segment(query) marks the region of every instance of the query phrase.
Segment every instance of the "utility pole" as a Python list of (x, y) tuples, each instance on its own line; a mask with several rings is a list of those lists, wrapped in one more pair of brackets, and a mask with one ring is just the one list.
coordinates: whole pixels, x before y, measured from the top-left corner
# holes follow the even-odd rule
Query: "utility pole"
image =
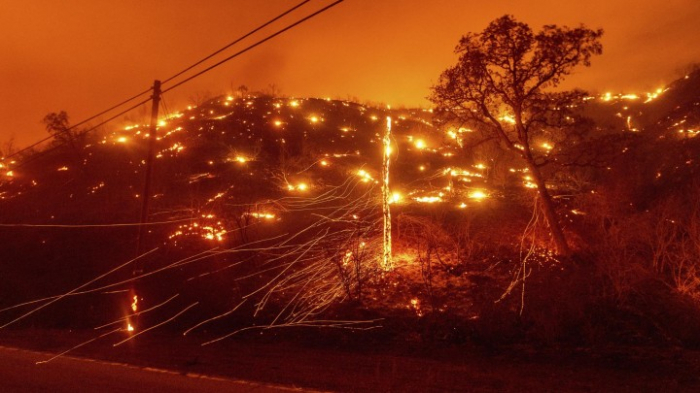
[[(149, 131), (148, 149), (146, 161), (146, 170), (144, 186), (142, 197), (142, 204), (139, 229), (137, 241), (137, 256), (142, 254), (144, 231), (144, 224), (148, 223), (149, 202), (150, 198), (154, 156), (155, 150), (159, 106), (161, 91), (161, 81), (155, 80), (153, 85), (152, 108)], [(135, 269), (135, 274), (140, 272)]]
[[(155, 148), (157, 136), (158, 111), (159, 107), (161, 92), (161, 81), (155, 80), (153, 85), (152, 108), (149, 131), (148, 151), (146, 161), (146, 169), (144, 187), (142, 195), (142, 202), (136, 252), (136, 257), (141, 256), (144, 242), (145, 229), (145, 225), (148, 221), (149, 203), (151, 191), (151, 186)], [(139, 304), (142, 299), (137, 292), (135, 281), (129, 294), (130, 309), (133, 313), (137, 313), (139, 309)], [(134, 277), (140, 276), (143, 272), (143, 264), (139, 259), (134, 264), (132, 273)], [(135, 328), (131, 326), (131, 322), (136, 323), (133, 319), (128, 325), (127, 330), (131, 331)]]

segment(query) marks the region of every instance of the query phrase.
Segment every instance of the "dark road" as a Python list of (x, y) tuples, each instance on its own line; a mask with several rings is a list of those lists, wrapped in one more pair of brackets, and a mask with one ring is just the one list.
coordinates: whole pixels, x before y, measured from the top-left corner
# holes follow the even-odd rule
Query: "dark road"
[(70, 392), (155, 392), (253, 392), (257, 393), (268, 392), (300, 391), (295, 389), (268, 386), (250, 382), (194, 375), (183, 375), (173, 371), (150, 368), (141, 368), (124, 364), (69, 357), (61, 357), (47, 363), (35, 364), (51, 358), (51, 354), (4, 347), (0, 347), (0, 392), (49, 392), (53, 393)]

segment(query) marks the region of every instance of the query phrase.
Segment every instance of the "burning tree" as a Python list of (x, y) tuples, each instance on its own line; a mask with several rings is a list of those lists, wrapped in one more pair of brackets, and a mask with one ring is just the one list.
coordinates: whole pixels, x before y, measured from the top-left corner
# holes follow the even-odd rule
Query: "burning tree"
[(469, 33), (462, 37), (455, 51), (459, 56), (457, 64), (443, 72), (438, 83), (433, 89), (430, 100), (437, 105), (439, 112), (449, 120), (476, 128), (488, 139), (492, 139), (524, 161), (531, 176), (533, 185), (537, 189), (545, 216), (560, 255), (570, 255), (570, 249), (560, 223), (541, 168), (547, 162), (539, 158), (533, 148), (536, 139), (556, 128), (560, 128), (572, 120), (565, 113), (581, 96), (582, 92), (552, 92), (547, 89), (555, 87), (578, 65), (590, 66), (590, 57), (602, 53), (602, 46), (599, 40), (603, 30), (592, 30), (584, 27), (572, 28), (547, 25), (536, 35), (527, 24), (518, 21), (509, 14), (494, 21), (481, 33)]

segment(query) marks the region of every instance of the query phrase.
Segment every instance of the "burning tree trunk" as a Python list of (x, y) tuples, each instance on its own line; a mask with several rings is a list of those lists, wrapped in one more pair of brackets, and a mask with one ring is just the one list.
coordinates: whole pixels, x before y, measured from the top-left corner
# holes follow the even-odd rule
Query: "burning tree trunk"
[(393, 269), (392, 260), (391, 233), (390, 197), (389, 182), (389, 168), (391, 149), (391, 125), (392, 121), (391, 117), (387, 117), (387, 123), (385, 133), (383, 139), (383, 143), (382, 190), (383, 224), (383, 243), (382, 268), (385, 272)]
[(552, 198), (547, 189), (546, 185), (539, 168), (536, 164), (531, 154), (524, 154), (526, 160), (528, 165), (528, 169), (532, 176), (533, 181), (537, 188), (539, 199), (542, 204), (542, 209), (556, 246), (558, 255), (565, 256), (569, 256), (571, 252), (556, 212)]

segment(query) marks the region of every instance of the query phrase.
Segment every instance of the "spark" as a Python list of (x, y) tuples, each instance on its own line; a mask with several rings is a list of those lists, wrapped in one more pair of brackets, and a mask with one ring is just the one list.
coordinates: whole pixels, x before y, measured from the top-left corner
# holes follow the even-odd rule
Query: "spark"
[(478, 200), (482, 200), (488, 197), (488, 196), (484, 191), (480, 190), (476, 190), (469, 193), (469, 198), (472, 199)]
[(511, 115), (503, 115), (498, 119), (505, 122), (509, 124), (515, 124), (516, 122), (515, 118)]
[(442, 198), (438, 196), (427, 196), (425, 197), (418, 197), (414, 198), (414, 200), (420, 203), (431, 203), (442, 202)]

